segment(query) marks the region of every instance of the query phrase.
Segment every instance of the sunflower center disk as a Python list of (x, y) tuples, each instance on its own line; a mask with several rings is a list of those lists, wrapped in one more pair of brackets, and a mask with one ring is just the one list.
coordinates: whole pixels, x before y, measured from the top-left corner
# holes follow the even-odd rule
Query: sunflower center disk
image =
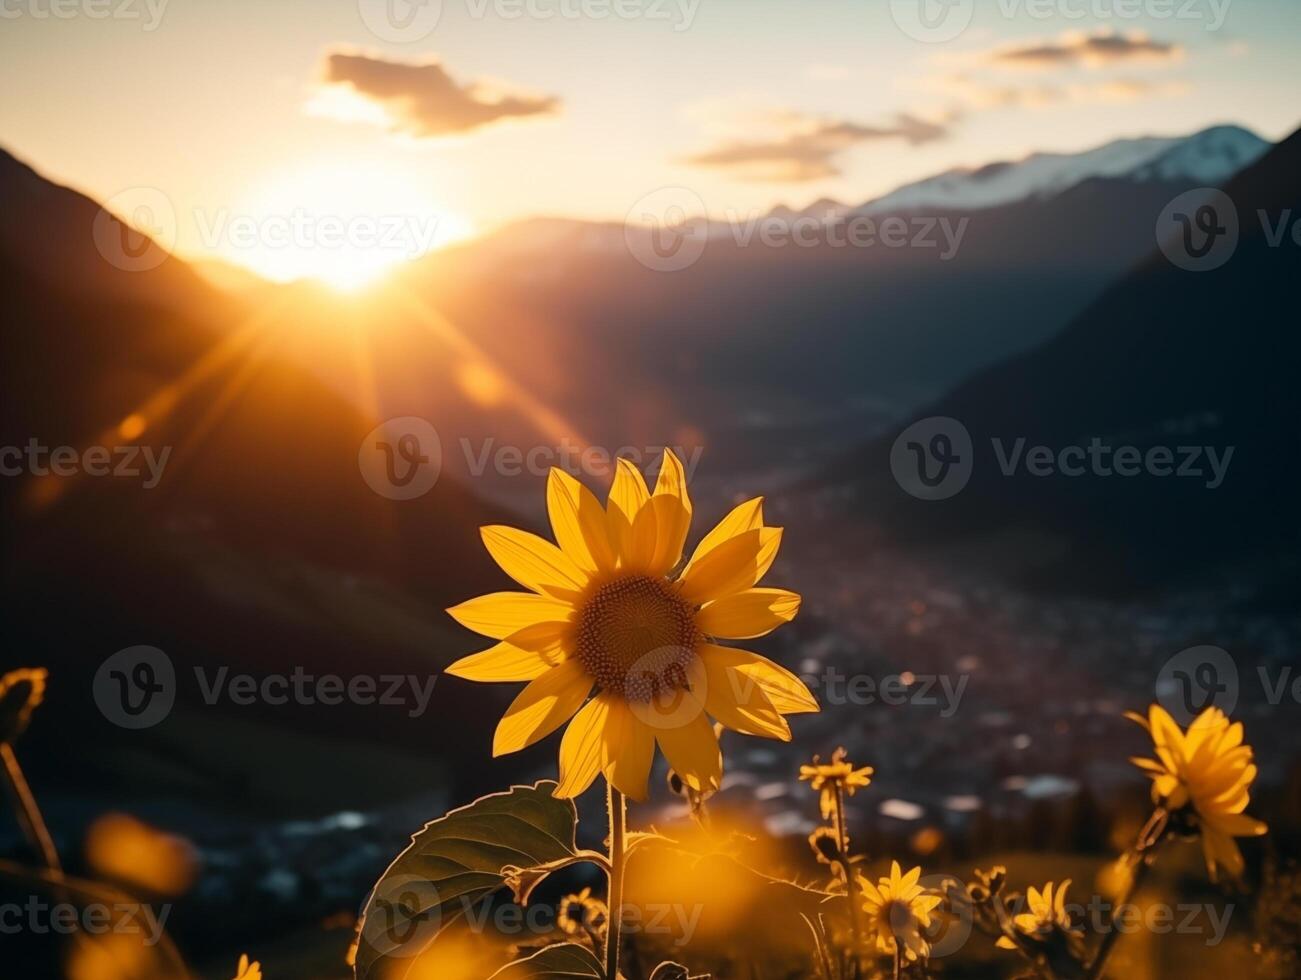
[(696, 626), (693, 608), (665, 580), (641, 576), (629, 576), (604, 584), (594, 592), (580, 610), (577, 627), (577, 656), (587, 672), (602, 689), (630, 701), (647, 702), (661, 694), (689, 687), (687, 669), (704, 637)]

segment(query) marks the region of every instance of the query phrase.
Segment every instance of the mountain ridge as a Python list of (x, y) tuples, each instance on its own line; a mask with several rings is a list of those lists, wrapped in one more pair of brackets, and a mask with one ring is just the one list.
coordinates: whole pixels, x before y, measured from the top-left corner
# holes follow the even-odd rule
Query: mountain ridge
[[(906, 547), (975, 552), (992, 570), (1043, 587), (1118, 590), (1165, 587), (1185, 577), (1206, 576), (1245, 563), (1285, 561), (1298, 545), (1296, 527), (1276, 518), (1292, 505), (1291, 490), (1301, 478), (1301, 442), (1292, 423), (1301, 407), (1293, 376), (1301, 348), (1290, 326), (1296, 253), (1289, 241), (1275, 247), (1252, 215), (1301, 212), (1301, 136), (1299, 130), (1234, 177), (1222, 190), (1243, 217), (1237, 248), (1220, 268), (1199, 273), (1180, 268), (1154, 248), (1052, 338), (981, 371), (907, 417), (898, 427), (850, 453), (808, 485), (869, 516), (884, 540)], [(1191, 444), (1234, 453), (1220, 485), (1143, 473), (1132, 479), (1004, 472), (989, 451), (994, 439), (1057, 450), (1095, 438), (1151, 449)], [(895, 437), (913, 422), (929, 418), (955, 418), (969, 432), (974, 446), (969, 483), (945, 500), (915, 500), (895, 480), (889, 459)]]

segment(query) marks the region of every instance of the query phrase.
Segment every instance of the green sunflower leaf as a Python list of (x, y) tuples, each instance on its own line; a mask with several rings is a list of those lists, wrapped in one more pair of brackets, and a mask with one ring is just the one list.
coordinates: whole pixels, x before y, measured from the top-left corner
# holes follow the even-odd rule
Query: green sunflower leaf
[(355, 944), (354, 961), (356, 980), (403, 978), (419, 956), (447, 926), (465, 917), (492, 893), (506, 884), (506, 871), (560, 861), (575, 854), (576, 810), (571, 800), (552, 797), (555, 781), (542, 781), (532, 786), (514, 786), (508, 792), (486, 795), (427, 824), (377, 881), (366, 901)]
[(570, 942), (547, 947), (526, 958), (509, 964), (490, 976), (489, 980), (581, 980), (604, 980), (604, 968), (589, 949)]

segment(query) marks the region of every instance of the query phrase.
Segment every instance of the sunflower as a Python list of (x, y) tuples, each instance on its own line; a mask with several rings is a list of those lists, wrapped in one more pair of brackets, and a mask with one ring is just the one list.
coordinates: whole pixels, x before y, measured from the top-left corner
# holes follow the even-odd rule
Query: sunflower
[[(1032, 886), (1028, 889), (1027, 900), (1030, 911), (1016, 915), (1012, 923), (1019, 932), (1033, 939), (1042, 940), (1049, 938), (1056, 932), (1069, 933), (1074, 931), (1065, 906), (1066, 894), (1071, 883), (1070, 879), (1065, 879), (1054, 894), (1054, 882), (1047, 882), (1042, 892)], [(1019, 949), (1017, 944), (1011, 937), (1003, 936), (996, 942), (999, 947), (1009, 949)]]
[(692, 514), (683, 465), (666, 450), (653, 494), (633, 463), (620, 458), (606, 508), (576, 479), (553, 467), (547, 485), (547, 509), (557, 544), (520, 530), (495, 525), (481, 529), (485, 547), (506, 573), (531, 592), (501, 592), (473, 599), (447, 611), (463, 626), (499, 641), (494, 647), (455, 662), (447, 672), (474, 681), (529, 682), (500, 721), (493, 740), (493, 756), (522, 750), (572, 719), (561, 742), (558, 797), (577, 797), (602, 773), (614, 788), (634, 799), (644, 799), (656, 744), (688, 787), (702, 793), (718, 789), (723, 763), (710, 715), (732, 731), (789, 741), (787, 714), (819, 710), (815, 699), (796, 675), (752, 652), (715, 645), (713, 639), (751, 639), (765, 635), (796, 616), (801, 598), (790, 591), (754, 587), (776, 558), (782, 531), (764, 524), (761, 497), (740, 504), (704, 537), (678, 573)]
[(875, 936), (877, 949), (883, 955), (894, 956), (897, 948), (902, 949), (902, 957), (910, 961), (929, 956), (930, 946), (921, 930), (932, 925), (932, 913), (943, 901), (942, 896), (931, 894), (919, 885), (921, 867), (916, 867), (904, 875), (898, 862), (893, 861), (890, 876), (880, 878), (877, 885), (860, 875), (857, 881), (864, 897), (863, 908), (868, 914), (868, 929)]
[(236, 976), (233, 980), (262, 980), (262, 974), (259, 962), (255, 961), (251, 962), (246, 954), (242, 954), (239, 963)]
[(812, 790), (820, 792), (820, 805), (823, 819), (829, 819), (836, 809), (838, 789), (843, 789), (846, 794), (852, 797), (858, 789), (869, 786), (875, 768), (868, 766), (855, 769), (852, 763), (847, 761), (845, 747), (837, 747), (830, 763), (821, 763), (819, 757), (815, 755), (811, 765), (801, 765), (799, 778), (803, 781), (810, 781)]
[(1175, 816), (1187, 818), (1199, 832), (1210, 879), (1216, 880), (1218, 868), (1224, 867), (1232, 878), (1239, 878), (1244, 868), (1243, 856), (1233, 838), (1266, 834), (1268, 826), (1244, 814), (1249, 802), (1249, 789), (1257, 774), (1251, 746), (1243, 744), (1244, 732), (1242, 723), (1231, 723), (1221, 709), (1208, 707), (1184, 731), (1160, 705), (1152, 704), (1147, 719), (1130, 711), (1126, 716), (1142, 725), (1153, 738), (1156, 759), (1132, 758), (1132, 762), (1144, 770), (1153, 781), (1152, 800)]
[(558, 924), (563, 931), (571, 935), (583, 930), (598, 933), (604, 928), (606, 917), (606, 906), (599, 900), (591, 897), (591, 887), (586, 887), (578, 893), (563, 896), (558, 908)]
[(843, 860), (842, 846), (839, 833), (835, 828), (823, 826), (815, 829), (808, 837), (808, 841), (816, 859), (820, 863), (831, 865), (835, 865)]

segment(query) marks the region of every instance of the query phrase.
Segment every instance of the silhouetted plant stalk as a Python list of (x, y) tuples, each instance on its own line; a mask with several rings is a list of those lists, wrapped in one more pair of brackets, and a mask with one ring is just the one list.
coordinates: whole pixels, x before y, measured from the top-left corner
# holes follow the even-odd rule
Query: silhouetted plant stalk
[[(69, 903), (99, 902), (108, 905), (122, 904), (129, 897), (113, 888), (65, 875), (57, 848), (14, 749), (14, 742), (27, 728), (36, 709), (43, 702), (47, 673), (43, 668), (14, 670), (0, 677), (0, 772), (17, 821), (37, 859), (38, 867), (28, 867), (0, 859), (0, 879), (44, 888), (60, 902)], [(155, 924), (161, 956), (168, 964), (167, 978), (189, 978), (191, 974), (182, 956), (159, 922)], [(79, 947), (91, 940), (77, 930), (70, 940)]]
[(839, 949), (838, 960), (842, 977), (858, 977), (862, 975), (862, 959), (864, 932), (860, 920), (861, 893), (854, 875), (847, 824), (846, 799), (859, 789), (870, 785), (873, 767), (853, 767), (843, 746), (837, 748), (826, 763), (816, 754), (811, 763), (800, 766), (800, 780), (810, 782), (810, 788), (819, 794), (820, 815), (829, 826), (820, 827), (808, 839), (819, 861), (827, 864), (843, 879), (850, 935), (849, 950)]
[(607, 805), (609, 820), (609, 886), (607, 898), (608, 911), (605, 958), (607, 980), (618, 980), (623, 908), (623, 893), (626, 857), (626, 800), (622, 793), (607, 781)]
[[(64, 900), (85, 903), (95, 902), (108, 907), (126, 904), (139, 905), (130, 895), (115, 888), (88, 880), (70, 876), (60, 870), (29, 868), (0, 858), (0, 880), (29, 886), (34, 884), (47, 889)], [(178, 948), (164, 928), (156, 921), (151, 925), (156, 929), (158, 949), (172, 971), (166, 977), (188, 980), (192, 975)], [(78, 932), (73, 934), (73, 941), (79, 943), (89, 941), (84, 934)]]
[[(1116, 904), (1117, 908), (1125, 907), (1131, 903), (1145, 879), (1151, 866), (1155, 861), (1158, 847), (1162, 842), (1169, 827), (1170, 814), (1164, 807), (1158, 807), (1138, 834), (1134, 847), (1129, 853), (1130, 859), (1127, 863), (1133, 869), (1123, 895)], [(1119, 931), (1113, 924), (1104, 936), (1086, 974), (1086, 980), (1100, 980), (1107, 962), (1119, 937)]]
[(45, 866), (57, 872), (61, 870), (61, 863), (51, 836), (13, 748), (14, 743), (26, 730), (36, 709), (43, 702), (48, 674), (44, 668), (19, 668), (0, 677), (0, 767), (17, 821), (31, 846)]
[(16, 818), (25, 836), (45, 867), (57, 872), (62, 870), (61, 862), (54, 842), (12, 747), (8, 742), (0, 743), (0, 757), (2, 761), (6, 787), (11, 798)]
[(849, 838), (847, 832), (846, 810), (843, 785), (837, 782), (835, 792), (835, 822), (840, 852), (839, 863), (845, 882), (847, 899), (849, 906), (849, 919), (852, 947), (851, 961), (856, 976), (860, 971), (860, 954), (862, 943), (859, 919), (859, 898), (849, 856)]

